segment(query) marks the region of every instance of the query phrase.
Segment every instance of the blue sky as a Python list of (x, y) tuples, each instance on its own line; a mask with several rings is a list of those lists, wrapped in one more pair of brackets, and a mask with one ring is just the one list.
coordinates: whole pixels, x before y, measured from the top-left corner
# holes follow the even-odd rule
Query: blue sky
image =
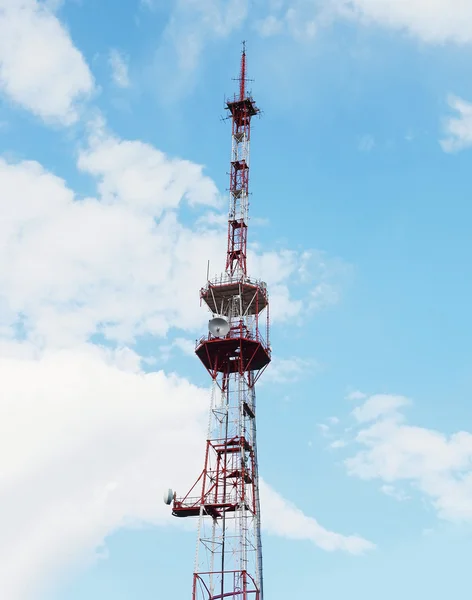
[(0, 372), (4, 387), (0, 400), (0, 587), (4, 600), (145, 600), (165, 595), (190, 596), (196, 523), (175, 523), (162, 501), (163, 489), (187, 490), (202, 468), (205, 424), (210, 400), (208, 378), (193, 352), (194, 340), (205, 331), (207, 316), (197, 297), (210, 258), (212, 274), (223, 269), (230, 143), (230, 124), (221, 122), (225, 96), (234, 93), (242, 39), (246, 39), (252, 91), (264, 115), (254, 123), (251, 153), (251, 215), (249, 272), (266, 280), (271, 294), (273, 363), (257, 388), (266, 594), (272, 600), (307, 594), (330, 599), (462, 598), (468, 581), (466, 559), (472, 550), (472, 437), (471, 266), (469, 166), (472, 137), (472, 84), (469, 76), (472, 45), (472, 9), (459, 0), (349, 0), (168, 0), (101, 0), (0, 0)]

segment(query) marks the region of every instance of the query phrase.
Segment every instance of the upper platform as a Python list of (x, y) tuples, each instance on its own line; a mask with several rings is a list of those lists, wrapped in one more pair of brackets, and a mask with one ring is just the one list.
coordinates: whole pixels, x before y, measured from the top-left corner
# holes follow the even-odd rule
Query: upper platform
[(234, 315), (236, 308), (240, 316), (260, 314), (268, 305), (268, 296), (266, 284), (261, 281), (251, 280), (247, 278), (241, 279), (236, 279), (223, 276), (219, 278), (208, 282), (206, 286), (200, 290), (200, 298), (205, 302), (212, 313), (225, 316)]
[(236, 118), (242, 114), (246, 115), (250, 118), (253, 116), (257, 115), (260, 111), (252, 97), (246, 96), (245, 98), (235, 97), (226, 101), (226, 109), (230, 112), (232, 116)]

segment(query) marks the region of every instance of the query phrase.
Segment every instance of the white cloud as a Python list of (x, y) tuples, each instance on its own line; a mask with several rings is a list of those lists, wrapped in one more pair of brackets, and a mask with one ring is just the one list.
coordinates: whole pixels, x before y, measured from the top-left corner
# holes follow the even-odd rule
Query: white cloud
[[(0, 531), (0, 559), (4, 567), (0, 587), (7, 600), (27, 600), (45, 577), (51, 577), (68, 562), (89, 556), (112, 530), (133, 522), (167, 523), (168, 511), (160, 501), (162, 489), (169, 485), (185, 490), (201, 467), (201, 449), (207, 417), (208, 394), (182, 379), (159, 372), (147, 374), (141, 371), (141, 358), (131, 349), (103, 350), (85, 342), (98, 331), (117, 343), (140, 334), (164, 336), (172, 326), (188, 331), (203, 325), (208, 315), (199, 305), (198, 292), (205, 275), (207, 257), (223, 259), (226, 239), (219, 224), (181, 225), (176, 213), (184, 200), (195, 209), (218, 204), (217, 190), (198, 165), (168, 157), (146, 143), (119, 140), (99, 126), (93, 129), (88, 145), (80, 151), (79, 167), (97, 179), (99, 198), (78, 199), (64, 181), (33, 161), (14, 163), (0, 160), (0, 371), (3, 392), (0, 401)], [(264, 509), (266, 531), (299, 539), (309, 539), (321, 547), (357, 553), (371, 546), (362, 538), (329, 532), (265, 486)], [(267, 274), (276, 291), (270, 290), (276, 316), (283, 320), (289, 296), (287, 280), (300, 277), (299, 268), (307, 253), (273, 252), (264, 254), (252, 249), (255, 277)], [(187, 339), (177, 338), (174, 344), (187, 352)], [(311, 262), (303, 272), (309, 282)], [(286, 511), (287, 519), (280, 519), (280, 508)], [(20, 335), (27, 340), (21, 344), (14, 340)]]
[(92, 130), (89, 146), (80, 153), (78, 165), (81, 170), (89, 173), (98, 178), (98, 187), (102, 201), (108, 204), (125, 204), (149, 214), (159, 217), (165, 209), (177, 209), (183, 198), (192, 206), (202, 205), (217, 206), (219, 201), (215, 183), (208, 177), (203, 175), (203, 166), (178, 158), (172, 159), (150, 145), (142, 142), (121, 140), (105, 131), (102, 124), (98, 122)]
[(444, 133), (446, 137), (441, 140), (441, 146), (445, 152), (457, 152), (463, 150), (472, 146), (472, 104), (460, 98), (451, 95), (448, 99), (449, 106), (459, 114), (457, 116), (447, 118), (444, 123)]
[[(0, 530), (1, 589), (3, 597), (13, 600), (24, 600), (37, 596), (40, 586), (77, 561), (88, 560), (109, 534), (120, 527), (145, 523), (179, 525), (161, 500), (163, 490), (170, 486), (178, 490), (187, 490), (202, 465), (209, 394), (183, 379), (160, 372), (144, 374), (139, 368), (139, 359), (131, 350), (108, 351), (87, 345), (64, 351), (47, 351), (39, 357), (33, 347), (17, 345), (17, 358), (3, 348), (0, 354), (0, 373), (3, 393), (0, 402)], [(356, 536), (346, 537), (326, 530), (263, 483), (262, 488), (262, 506), (265, 531), (295, 539), (307, 539), (324, 549), (359, 553), (371, 547), (368, 541)]]
[(282, 20), (273, 15), (269, 15), (256, 23), (256, 28), (262, 37), (270, 37), (278, 34), (282, 32), (284, 27), (284, 24)]
[[(171, 159), (151, 146), (138, 142), (123, 141), (101, 132), (92, 139), (90, 146), (81, 152), (78, 166), (97, 177), (100, 197), (79, 200), (61, 179), (47, 172), (36, 162), (9, 163), (0, 159), (0, 209), (4, 218), (0, 222), (0, 327), (14, 329), (19, 327), (36, 343), (65, 347), (86, 340), (95, 333), (101, 333), (111, 340), (130, 342), (139, 334), (166, 335), (171, 326), (191, 331), (204, 326), (207, 315), (199, 308), (198, 291), (205, 277), (207, 258), (221, 269), (226, 240), (219, 227), (204, 224), (185, 227), (178, 221), (175, 211), (185, 199), (193, 206), (215, 205), (218, 199), (214, 183), (202, 173), (202, 167), (183, 160)], [(283, 320), (297, 314), (305, 303), (300, 299), (292, 299), (289, 292), (290, 277), (296, 277), (300, 258), (297, 252), (281, 252), (251, 253), (249, 261), (251, 275), (257, 277), (264, 275), (270, 287), (272, 320)]]
[[(165, 335), (169, 327), (193, 328), (205, 319), (199, 307), (198, 290), (204, 277), (206, 258), (223, 249), (223, 244), (214, 231), (192, 230), (181, 225), (174, 214), (168, 214), (156, 223), (152, 212), (159, 213), (164, 205), (175, 205), (179, 202), (178, 194), (201, 187), (204, 191), (208, 185), (195, 168), (193, 180), (186, 170), (186, 162), (169, 163), (164, 156), (160, 165), (163, 179), (159, 182), (159, 165), (156, 165), (156, 189), (160, 187), (160, 195), (156, 194), (154, 212), (147, 204), (148, 192), (138, 193), (134, 204), (126, 200), (113, 199), (100, 201), (93, 199), (77, 200), (62, 180), (43, 170), (37, 163), (27, 162), (12, 165), (0, 160), (0, 184), (3, 191), (0, 200), (0, 209), (4, 217), (0, 222), (0, 304), (3, 308), (0, 318), (0, 326), (7, 327), (23, 326), (29, 338), (41, 344), (65, 346), (83, 341), (98, 331), (110, 339), (129, 340), (141, 333)], [(104, 188), (121, 193), (121, 181), (114, 183), (105, 178)], [(135, 175), (132, 164), (128, 169), (131, 179)], [(142, 206), (150, 210), (148, 215), (142, 213)]]
[(299, 41), (308, 41), (312, 40), (318, 31), (320, 21), (322, 21), (324, 11), (321, 11), (315, 3), (304, 0), (296, 0), (288, 4), (284, 2), (270, 2), (268, 8), (269, 14), (255, 21), (255, 28), (262, 37), (269, 37), (282, 34), (287, 34)]
[(112, 73), (112, 77), (115, 84), (120, 87), (125, 88), (130, 86), (130, 82), (128, 70), (128, 66), (126, 58), (116, 49), (111, 49), (109, 55), (109, 63)]
[(195, 356), (195, 348), (196, 346), (195, 341), (183, 338), (176, 338), (173, 342), (173, 346), (177, 348), (184, 354), (188, 356)]
[(404, 416), (399, 410), (408, 404), (406, 397), (398, 396), (377, 395), (367, 399), (365, 403), (354, 411), (355, 417), (361, 424), (355, 440), (361, 449), (345, 461), (349, 474), (366, 480), (379, 479), (389, 486), (402, 482), (421, 492), (430, 500), (440, 516), (445, 519), (472, 521), (472, 434), (464, 431), (457, 432), (449, 436), (437, 431), (407, 424)]
[(346, 400), (353, 401), (365, 399), (367, 397), (365, 393), (364, 393), (360, 391), (356, 390), (347, 394), (345, 398)]
[(405, 397), (385, 394), (378, 394), (370, 397), (360, 406), (355, 408), (352, 414), (358, 422), (363, 423), (376, 420), (380, 417), (388, 415), (389, 416), (396, 415), (398, 409), (409, 404), (409, 400)]
[(307, 12), (298, 10), (293, 7), (289, 7), (285, 14), (285, 19), (288, 31), (291, 33), (294, 38), (304, 41), (313, 39), (318, 30), (317, 19), (311, 14), (307, 14)]
[(248, 268), (253, 276), (258, 277), (263, 275), (264, 279), (268, 285), (271, 298), (277, 297), (278, 301), (275, 308), (271, 302), (271, 318), (277, 318), (289, 319), (298, 315), (303, 310), (303, 304), (301, 300), (295, 299), (291, 296), (287, 283), (297, 276), (297, 263), (300, 259), (299, 253), (287, 250), (260, 253), (250, 248), (248, 252)]
[[(312, 313), (323, 309), (339, 302), (340, 292), (351, 272), (351, 266), (338, 259), (328, 259), (323, 252), (315, 251), (307, 251), (299, 252), (288, 250), (283, 250), (262, 253), (258, 245), (254, 244), (248, 253), (248, 263), (253, 273), (264, 277), (270, 288), (271, 298), (277, 297), (277, 305), (271, 307), (271, 316), (277, 320), (297, 319), (298, 324), (303, 324), (302, 318), (306, 318)], [(303, 297), (298, 300), (297, 295)]]
[(409, 497), (403, 490), (399, 490), (394, 486), (385, 484), (381, 486), (381, 490), (384, 494), (389, 496), (393, 498), (398, 501), (404, 501), (409, 499)]
[(176, 377), (159, 372), (145, 375), (138, 370), (134, 361), (89, 346), (71, 351), (47, 352), (39, 359), (0, 358), (0, 373), (4, 384), (0, 405), (0, 441), (1, 455), (0, 502), (2, 509), (0, 516), (0, 557), (2, 564), (0, 583), (3, 597), (14, 600), (36, 596), (43, 574), (53, 575), (55, 570), (83, 557), (102, 544), (106, 535), (123, 525), (141, 522), (161, 523), (168, 520), (168, 511), (160, 501), (162, 492), (168, 485), (187, 486), (200, 466), (195, 450), (202, 446), (204, 424), (206, 420), (207, 393)]
[[(228, 37), (243, 26), (248, 17), (249, 0), (176, 0), (172, 4), (171, 13), (152, 60), (151, 71), (159, 73), (159, 87), (155, 89), (162, 104), (175, 107), (175, 103), (190, 93), (198, 83), (199, 68), (202, 54), (205, 49), (211, 48), (217, 42)], [(234, 74), (238, 72), (238, 56), (234, 65)]]
[(339, 293), (335, 286), (326, 282), (319, 283), (311, 290), (309, 306), (310, 310), (318, 310), (336, 304), (339, 300)]
[(176, 0), (174, 10), (164, 33), (164, 40), (173, 44), (177, 57), (178, 68), (185, 71), (192, 70), (197, 66), (200, 55), (204, 47), (209, 41), (220, 38), (224, 38), (242, 25), (248, 16), (248, 0)]
[(405, 32), (426, 43), (441, 43), (448, 42), (467, 44), (472, 42), (472, 4), (467, 0), (331, 0), (324, 1), (320, 0), (291, 0), (291, 2), (281, 2), (269, 3), (265, 16), (256, 20), (255, 25), (259, 34), (265, 37), (287, 32), (300, 41), (313, 39), (320, 28), (330, 24), (337, 19), (353, 20), (366, 25), (371, 24)]
[(94, 84), (90, 71), (81, 53), (74, 45), (68, 33), (57, 18), (45, 5), (34, 0), (0, 0), (0, 90), (21, 106), (47, 121), (52, 121), (67, 125), (78, 119), (78, 101), (92, 93)]
[[(322, 436), (331, 440), (335, 435), (339, 435), (332, 429), (336, 429), (336, 426), (339, 425), (340, 420), (336, 417), (329, 417), (326, 421), (326, 423), (321, 423), (317, 424), (317, 427), (320, 431)], [(335, 449), (344, 447), (347, 443), (340, 439), (332, 441), (329, 445), (330, 448)]]
[(361, 554), (376, 547), (372, 543), (357, 535), (346, 536), (326, 530), (313, 518), (304, 515), (302, 511), (286, 500), (273, 490), (269, 490), (263, 481), (261, 487), (261, 499), (264, 511), (263, 520), (264, 526), (269, 531), (278, 535), (294, 539), (311, 541), (321, 548), (327, 551), (342, 550), (354, 554)]
[(298, 381), (303, 377), (318, 371), (318, 366), (315, 361), (311, 360), (302, 359), (298, 357), (294, 357), (285, 359), (275, 356), (271, 362), (271, 366), (267, 373), (264, 376), (264, 382), (267, 382), (279, 384), (292, 383)]
[(333, 0), (333, 6), (341, 15), (360, 19), (365, 22), (370, 22), (380, 25), (406, 31), (423, 41), (433, 43), (453, 42), (462, 43), (472, 43), (472, 4), (467, 0), (411, 0), (407, 1), (391, 0)]
[(47, 9), (53, 12), (54, 12), (60, 9), (63, 5), (65, 1), (66, 0), (39, 0)]

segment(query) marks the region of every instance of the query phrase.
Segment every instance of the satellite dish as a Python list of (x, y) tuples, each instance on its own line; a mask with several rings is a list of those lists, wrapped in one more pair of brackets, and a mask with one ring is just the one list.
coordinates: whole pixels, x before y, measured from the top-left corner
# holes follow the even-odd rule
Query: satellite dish
[(166, 493), (165, 491), (164, 498), (164, 502), (166, 505), (170, 505), (171, 504), (174, 497), (174, 493), (172, 489), (168, 489)]
[(220, 338), (224, 337), (228, 334), (230, 330), (230, 326), (227, 320), (221, 317), (217, 317), (210, 320), (208, 325), (210, 333), (214, 336)]

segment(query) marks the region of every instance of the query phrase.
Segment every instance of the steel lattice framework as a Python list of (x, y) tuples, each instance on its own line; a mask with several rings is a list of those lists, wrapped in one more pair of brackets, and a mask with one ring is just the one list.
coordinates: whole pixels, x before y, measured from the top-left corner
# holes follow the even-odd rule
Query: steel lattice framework
[(225, 104), (232, 122), (232, 150), (230, 180), (230, 202), (228, 224), (228, 244), (225, 275), (208, 282), (199, 295), (215, 318), (223, 318), (227, 326), (223, 335), (207, 334), (197, 342), (196, 353), (211, 376), (213, 385), (204, 467), (199, 477), (187, 495), (180, 497), (174, 494), (172, 500), (172, 514), (178, 517), (199, 517), (198, 540), (193, 582), (193, 600), (213, 600), (227, 598), (242, 600), (262, 600), (263, 589), (258, 466), (256, 440), (256, 406), (255, 383), (272, 358), (269, 342), (269, 306), (266, 286), (263, 282), (248, 278), (246, 268), (247, 246), (249, 178), (249, 155), (251, 120), (260, 111), (246, 88), (246, 52), (243, 44), (239, 82), (239, 94)]

